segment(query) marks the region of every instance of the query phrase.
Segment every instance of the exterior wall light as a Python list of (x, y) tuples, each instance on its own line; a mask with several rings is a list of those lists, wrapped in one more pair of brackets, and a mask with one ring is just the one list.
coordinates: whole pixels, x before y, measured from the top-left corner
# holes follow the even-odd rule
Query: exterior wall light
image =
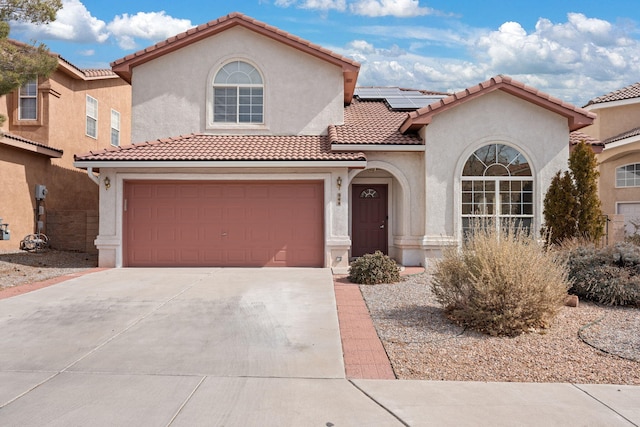
[(340, 189), (342, 184), (342, 178), (339, 176), (337, 179), (337, 185), (338, 189)]
[(106, 189), (108, 190), (110, 188), (111, 184), (110, 179), (109, 177), (105, 177), (104, 180), (104, 184)]

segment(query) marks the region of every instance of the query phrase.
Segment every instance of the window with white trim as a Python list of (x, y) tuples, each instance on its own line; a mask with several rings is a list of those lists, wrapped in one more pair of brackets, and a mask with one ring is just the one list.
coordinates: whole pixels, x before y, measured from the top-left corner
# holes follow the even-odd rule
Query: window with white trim
[(118, 111), (111, 109), (111, 145), (116, 146), (120, 146), (120, 114)]
[(86, 135), (91, 137), (97, 139), (98, 110), (98, 101), (94, 98), (89, 95), (86, 95)]
[(640, 186), (640, 163), (631, 164), (622, 166), (616, 168), (616, 187), (636, 187)]
[(34, 79), (23, 85), (19, 90), (18, 117), (19, 120), (37, 120), (37, 79)]
[(260, 124), (264, 123), (263, 99), (264, 89), (262, 77), (255, 67), (243, 61), (236, 61), (225, 64), (216, 74), (213, 83), (213, 123)]
[(512, 223), (517, 227), (531, 228), (533, 224), (533, 179), (531, 169), (528, 161), (518, 150), (503, 144), (491, 144), (482, 147), (474, 152), (465, 163), (462, 175), (462, 227), (465, 234), (470, 230), (475, 222), (490, 221), (498, 227)]

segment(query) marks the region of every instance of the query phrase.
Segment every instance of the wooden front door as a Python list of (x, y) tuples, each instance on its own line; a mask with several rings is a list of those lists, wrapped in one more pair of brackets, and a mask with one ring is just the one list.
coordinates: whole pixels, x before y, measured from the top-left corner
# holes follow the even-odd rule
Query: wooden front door
[(368, 185), (354, 184), (352, 187), (352, 256), (357, 257), (369, 253), (374, 253), (377, 249), (387, 255), (388, 252), (388, 237), (387, 185), (383, 184)]

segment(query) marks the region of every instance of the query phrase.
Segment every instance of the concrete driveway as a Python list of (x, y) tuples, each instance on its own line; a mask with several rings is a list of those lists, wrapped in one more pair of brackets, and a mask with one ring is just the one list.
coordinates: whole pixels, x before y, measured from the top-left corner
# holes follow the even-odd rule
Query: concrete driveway
[(327, 269), (113, 269), (78, 277), (51, 287), (0, 301), (0, 425), (39, 425), (138, 425), (305, 425), (372, 420), (377, 425), (397, 425), (397, 420), (344, 379), (344, 369), (331, 272)]

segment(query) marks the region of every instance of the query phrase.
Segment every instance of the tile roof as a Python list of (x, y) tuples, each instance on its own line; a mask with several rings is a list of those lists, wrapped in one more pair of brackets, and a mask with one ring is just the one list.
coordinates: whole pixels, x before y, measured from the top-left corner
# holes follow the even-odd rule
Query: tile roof
[(486, 81), (444, 98), (414, 112), (409, 113), (409, 117), (401, 126), (401, 132), (414, 131), (423, 126), (429, 124), (434, 115), (447, 110), (469, 100), (497, 90), (501, 90), (527, 101), (566, 117), (569, 119), (569, 128), (573, 131), (591, 124), (595, 118), (595, 114), (554, 97), (515, 80), (508, 76), (498, 75)]
[(81, 155), (75, 155), (75, 161), (343, 161), (366, 160), (364, 153), (348, 153), (332, 152), (328, 136), (288, 136), (256, 135), (222, 135), (192, 134), (183, 136), (94, 151)]
[(637, 136), (640, 136), (640, 127), (638, 127), (622, 133), (618, 135), (605, 139), (603, 142), (605, 145), (625, 139)]
[(329, 126), (329, 135), (332, 144), (373, 144), (396, 145), (421, 145), (422, 141), (418, 135), (414, 133), (402, 134), (399, 130), (400, 125), (407, 119), (408, 112), (390, 111), (383, 101), (362, 101), (355, 98), (352, 103), (344, 108), (345, 124)]
[(87, 77), (91, 78), (92, 77), (115, 77), (118, 75), (110, 69), (82, 69), (83, 74)]
[(345, 98), (346, 103), (350, 102), (353, 95), (360, 66), (357, 61), (335, 53), (327, 49), (284, 31), (238, 12), (235, 12), (190, 29), (184, 32), (117, 60), (111, 63), (112, 68), (121, 78), (130, 83), (132, 74), (132, 68), (136, 66), (238, 25), (295, 48), (321, 59), (342, 67), (343, 71)]
[(591, 99), (585, 106), (602, 103), (629, 99), (636, 98), (640, 98), (640, 82), (638, 82), (625, 87), (614, 91), (604, 95)]
[[(58, 149), (50, 146), (35, 142), (17, 135), (12, 134), (5, 131), (0, 130), (0, 142), (14, 141), (19, 144), (15, 146), (21, 146), (21, 148), (29, 148), (30, 151), (39, 152), (43, 154), (48, 151), (54, 157), (61, 157), (64, 153), (62, 149)], [(13, 143), (9, 145), (14, 145)]]
[(592, 146), (599, 146), (603, 147), (605, 143), (591, 136), (579, 131), (570, 132), (570, 146), (576, 145), (581, 142), (585, 143)]

